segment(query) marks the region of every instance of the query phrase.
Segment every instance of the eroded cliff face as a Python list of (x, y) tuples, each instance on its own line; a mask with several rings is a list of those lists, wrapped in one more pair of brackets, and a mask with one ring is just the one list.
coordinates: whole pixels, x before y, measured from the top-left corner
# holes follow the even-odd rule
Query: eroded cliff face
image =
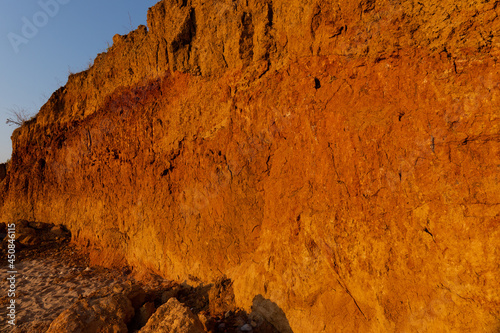
[[(98, 56), (90, 70), (70, 76), (67, 85), (54, 93), (35, 120), (14, 132), (14, 150), (7, 177), (2, 181), (2, 219), (7, 220), (21, 218), (67, 225), (76, 242), (89, 247), (95, 264), (133, 266), (136, 272), (153, 272), (169, 278), (207, 284), (224, 275), (233, 280), (236, 305), (264, 313), (280, 331), (309, 332), (455, 332), (459, 331), (496, 332), (500, 327), (500, 97), (498, 1), (350, 1), (342, 4), (322, 1), (160, 1), (148, 14), (148, 24), (125, 36), (115, 36), (113, 48)], [(283, 312), (270, 311), (265, 304), (276, 304)]]

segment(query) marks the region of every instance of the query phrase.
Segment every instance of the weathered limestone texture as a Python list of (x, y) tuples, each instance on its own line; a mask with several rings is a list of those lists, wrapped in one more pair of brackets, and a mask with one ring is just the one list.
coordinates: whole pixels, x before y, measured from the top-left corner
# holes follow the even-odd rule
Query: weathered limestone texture
[(500, 328), (500, 38), (499, 1), (371, 0), (340, 1), (222, 0), (163, 0), (148, 11), (148, 24), (125, 36), (116, 36), (109, 52), (98, 55), (90, 70), (70, 76), (67, 85), (55, 92), (36, 117), (13, 134), (13, 156), (0, 194), (1, 216), (4, 221), (22, 219), (66, 225), (77, 243), (87, 246), (95, 263), (111, 266), (131, 265), (137, 273), (151, 272), (180, 281), (211, 283), (225, 276), (232, 281), (235, 305), (261, 314), (283, 332), (497, 332)]

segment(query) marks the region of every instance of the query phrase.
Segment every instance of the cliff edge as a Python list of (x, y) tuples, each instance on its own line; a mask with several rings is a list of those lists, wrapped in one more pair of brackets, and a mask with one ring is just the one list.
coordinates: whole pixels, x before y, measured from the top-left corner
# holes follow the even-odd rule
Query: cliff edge
[(66, 85), (55, 92), (34, 119), (14, 132), (12, 158), (5, 178), (1, 181), (0, 216), (5, 221), (21, 219), (62, 224), (72, 232), (74, 242), (88, 247), (94, 263), (110, 266), (131, 265), (136, 273), (153, 273), (180, 281), (210, 283), (225, 275), (232, 280), (236, 305), (262, 313), (281, 332), (497, 332), (500, 328), (500, 76), (499, 67), (500, 25), (498, 1), (368, 0), (342, 2), (259, 0), (238, 1), (162, 0), (148, 11), (148, 24), (124, 36), (115, 35), (111, 49), (97, 56), (91, 69), (70, 76)]

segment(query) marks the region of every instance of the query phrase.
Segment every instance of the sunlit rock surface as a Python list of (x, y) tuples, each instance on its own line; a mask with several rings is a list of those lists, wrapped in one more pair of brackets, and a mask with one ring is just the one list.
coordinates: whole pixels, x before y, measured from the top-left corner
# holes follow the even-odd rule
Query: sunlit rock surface
[(136, 274), (155, 273), (165, 277), (194, 284), (213, 282), (225, 276), (233, 282), (235, 306), (258, 312), (283, 332), (494, 332), (500, 328), (500, 113), (498, 60), (500, 23), (496, 1), (353, 1), (337, 3), (322, 1), (177, 1), (161, 1), (148, 12), (148, 24), (125, 36), (116, 36), (109, 52), (99, 55), (89, 70), (70, 76), (67, 85), (55, 92), (36, 118), (13, 133), (13, 156), (2, 184), (1, 216), (4, 221), (23, 219), (66, 225), (77, 244), (88, 246), (94, 263), (110, 266), (132, 265)]

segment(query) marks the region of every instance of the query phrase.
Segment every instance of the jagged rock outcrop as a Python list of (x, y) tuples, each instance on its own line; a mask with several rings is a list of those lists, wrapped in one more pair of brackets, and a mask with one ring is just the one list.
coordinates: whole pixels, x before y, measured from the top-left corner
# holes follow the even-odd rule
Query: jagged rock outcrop
[(498, 1), (354, 1), (339, 3), (323, 1), (161, 1), (148, 12), (148, 24), (125, 36), (115, 36), (111, 50), (97, 57), (91, 69), (71, 76), (66, 86), (55, 92), (36, 117), (13, 134), (14, 151), (6, 178), (2, 182), (1, 215), (4, 220), (26, 219), (62, 224), (71, 231), (74, 241), (88, 246), (96, 264), (133, 266), (136, 272), (153, 272), (175, 280), (210, 283), (225, 275), (232, 280), (236, 305), (261, 313), (278, 328), (300, 332), (474, 331), (491, 332), (500, 329), (500, 243), (500, 167), (499, 30)]
[(120, 294), (114, 294), (106, 297), (89, 300), (85, 298), (77, 301), (73, 305), (58, 316), (51, 324), (47, 332), (49, 333), (76, 332), (101, 333), (110, 332), (128, 332), (127, 323), (131, 320), (134, 315), (134, 310), (129, 299)]
[(47, 333), (77, 332), (100, 333), (111, 332), (115, 333), (122, 332), (129, 332), (127, 325), (131, 323), (133, 319), (139, 319), (135, 315), (140, 309), (144, 303), (147, 296), (146, 292), (140, 286), (129, 283), (115, 285), (111, 288), (106, 288), (96, 291), (87, 297), (81, 297), (49, 324)]
[(152, 316), (147, 323), (145, 327), (141, 328), (140, 333), (168, 332), (177, 333), (201, 333), (206, 332), (198, 317), (191, 312), (190, 309), (183, 305), (175, 298), (171, 298), (169, 301), (158, 308), (156, 312)]

